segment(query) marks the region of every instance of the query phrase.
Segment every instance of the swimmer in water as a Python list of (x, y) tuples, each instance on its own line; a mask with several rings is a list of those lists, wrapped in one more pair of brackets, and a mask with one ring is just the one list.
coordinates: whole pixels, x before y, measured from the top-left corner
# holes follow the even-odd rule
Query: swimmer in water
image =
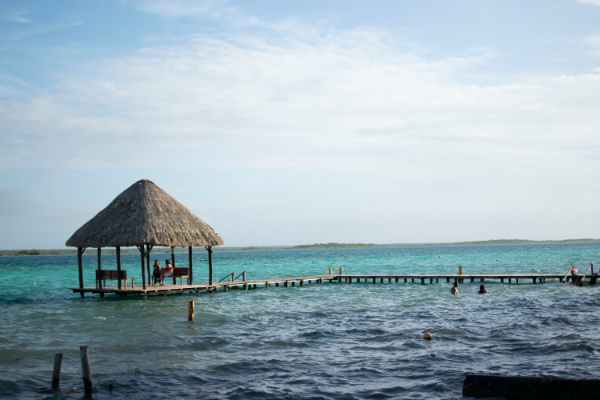
[(450, 293), (455, 296), (458, 296), (460, 292), (458, 287), (458, 283), (455, 281), (452, 288), (451, 287)]
[(487, 292), (487, 288), (486, 290), (485, 285), (481, 284), (478, 293), (481, 294), (486, 294)]

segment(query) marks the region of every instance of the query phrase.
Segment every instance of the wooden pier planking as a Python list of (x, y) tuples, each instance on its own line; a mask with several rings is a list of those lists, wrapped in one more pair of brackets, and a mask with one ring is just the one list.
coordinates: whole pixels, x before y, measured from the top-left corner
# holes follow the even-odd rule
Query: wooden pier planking
[[(102, 296), (109, 293), (123, 296), (132, 295), (162, 295), (191, 292), (211, 292), (219, 290), (228, 291), (232, 289), (241, 289), (246, 290), (274, 286), (293, 287), (325, 282), (332, 283), (353, 283), (388, 284), (401, 282), (406, 283), (418, 283), (422, 285), (444, 282), (448, 283), (456, 281), (462, 282), (483, 283), (488, 282), (505, 283), (507, 280), (509, 284), (523, 282), (529, 282), (533, 284), (542, 284), (548, 281), (563, 282), (571, 280), (571, 275), (546, 273), (520, 273), (516, 274), (406, 274), (399, 275), (393, 274), (332, 274), (289, 277), (279, 277), (256, 280), (240, 280), (215, 283), (211, 285), (207, 283), (195, 284), (172, 284), (156, 286), (149, 285), (143, 286), (136, 285), (127, 287), (109, 287), (103, 286), (97, 287), (73, 288), (73, 293), (93, 293)], [(589, 282), (591, 275), (579, 275)]]

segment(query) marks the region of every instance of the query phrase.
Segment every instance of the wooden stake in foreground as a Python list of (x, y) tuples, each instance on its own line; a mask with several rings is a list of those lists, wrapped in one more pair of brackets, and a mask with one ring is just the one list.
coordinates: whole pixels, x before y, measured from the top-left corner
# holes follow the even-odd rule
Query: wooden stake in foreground
[(87, 350), (87, 346), (80, 346), (80, 354), (81, 358), (82, 374), (84, 389), (85, 396), (91, 396), (92, 392), (92, 386), (91, 375), (88, 357)]
[(52, 390), (54, 391), (58, 391), (60, 386), (60, 377), (63, 354), (61, 353), (57, 353), (56, 355), (55, 353), (54, 361), (52, 377)]
[(188, 303), (188, 321), (194, 321), (195, 317), (195, 302), (194, 300), (190, 300)]

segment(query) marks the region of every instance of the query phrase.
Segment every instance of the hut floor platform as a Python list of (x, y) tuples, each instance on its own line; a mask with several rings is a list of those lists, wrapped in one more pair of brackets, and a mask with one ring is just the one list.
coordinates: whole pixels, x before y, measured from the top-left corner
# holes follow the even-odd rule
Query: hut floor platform
[[(292, 287), (325, 283), (369, 283), (373, 284), (396, 283), (415, 283), (420, 284), (451, 283), (455, 281), (462, 283), (487, 283), (492, 282), (504, 284), (543, 284), (549, 282), (571, 282), (571, 275), (546, 273), (525, 273), (521, 274), (466, 274), (462, 275), (450, 274), (373, 275), (341, 274), (330, 274), (294, 277), (280, 277), (257, 280), (245, 280), (218, 282), (211, 285), (207, 283), (191, 284), (177, 284), (149, 285), (144, 288), (140, 285), (130, 285), (126, 287), (95, 287), (73, 288), (74, 293), (85, 293), (98, 294), (102, 297), (106, 294), (116, 294), (121, 296), (134, 295), (162, 295), (191, 292), (203, 292), (226, 291), (234, 289), (254, 289), (258, 287)], [(586, 275), (578, 275), (584, 284), (595, 284), (598, 276)]]

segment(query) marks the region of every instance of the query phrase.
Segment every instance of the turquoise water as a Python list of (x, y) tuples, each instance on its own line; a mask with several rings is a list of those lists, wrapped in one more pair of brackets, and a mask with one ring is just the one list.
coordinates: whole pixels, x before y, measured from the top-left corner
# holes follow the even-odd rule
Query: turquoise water
[[(464, 372), (487, 372), (554, 375), (600, 378), (600, 286), (580, 288), (562, 284), (518, 285), (488, 284), (489, 295), (477, 296), (477, 285), (464, 284), (460, 298), (450, 297), (446, 283), (429, 286), (398, 284), (330, 284), (289, 288), (274, 288), (211, 294), (125, 299), (80, 298), (67, 289), (77, 286), (76, 257), (0, 257), (0, 398), (52, 398), (48, 391), (53, 354), (63, 351), (63, 398), (82, 398), (78, 346), (88, 344), (97, 399), (196, 398), (264, 399), (268, 398), (376, 399), (397, 398), (430, 399), (459, 399)], [(355, 248), (242, 250), (216, 250), (214, 257), (215, 277), (220, 278), (231, 272), (248, 271), (248, 279), (324, 273), (329, 265), (343, 266), (348, 273), (454, 273), (459, 263), (468, 272), (566, 272), (571, 262), (583, 267), (591, 262), (600, 264), (600, 248), (589, 245), (497, 246), (383, 246)], [(201, 251), (194, 259), (195, 280), (206, 280), (206, 255)], [(186, 321), (186, 301), (194, 297), (198, 304), (198, 318), (193, 324)], [(139, 274), (138, 257), (126, 255), (124, 265), (130, 275)], [(86, 280), (92, 285), (95, 253), (86, 256)], [(426, 343), (419, 338), (424, 328), (433, 328), (434, 340)], [(115, 264), (113, 256), (103, 257), (105, 269)], [(188, 255), (180, 254), (180, 263), (184, 265)]]

